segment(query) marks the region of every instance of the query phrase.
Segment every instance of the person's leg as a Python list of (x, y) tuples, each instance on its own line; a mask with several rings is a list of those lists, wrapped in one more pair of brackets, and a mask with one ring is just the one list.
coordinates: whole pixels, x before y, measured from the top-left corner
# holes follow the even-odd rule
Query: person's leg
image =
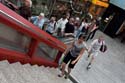
[(88, 59), (90, 57), (91, 53), (92, 52), (88, 52)]
[(71, 71), (74, 67), (77, 62), (74, 64), (72, 64), (72, 60), (73, 62), (76, 58), (77, 57), (72, 57), (70, 62), (68, 66), (68, 72), (65, 77), (66, 80), (69, 76), (71, 72)]
[(88, 27), (85, 31), (85, 35), (89, 34), (88, 33)]
[(64, 37), (64, 30), (61, 30), (61, 37)]
[(72, 56), (71, 57), (70, 51), (67, 55), (66, 54), (62, 64), (61, 65), (62, 69), (61, 70), (61, 74), (57, 75), (60, 77), (64, 76), (65, 72), (66, 64), (70, 61)]
[(93, 32), (90, 32), (86, 40), (87, 41), (88, 41), (92, 33)]
[(91, 55), (91, 51), (88, 51), (88, 56), (87, 54), (86, 60), (88, 60), (89, 59)]
[(93, 39), (94, 36), (97, 30), (97, 29), (93, 31), (91, 36), (90, 39)]
[(68, 68), (68, 74), (72, 73), (71, 72), (71, 68), (69, 66)]
[(63, 62), (61, 68), (62, 66), (61, 74), (57, 76), (61, 77), (64, 76), (65, 71), (66, 63)]
[(66, 80), (68, 78), (70, 74), (72, 69), (69, 67), (68, 68), (68, 72), (65, 77)]
[(87, 70), (91, 68), (91, 64), (92, 64), (94, 60), (94, 56), (92, 55), (91, 59), (87, 67)]

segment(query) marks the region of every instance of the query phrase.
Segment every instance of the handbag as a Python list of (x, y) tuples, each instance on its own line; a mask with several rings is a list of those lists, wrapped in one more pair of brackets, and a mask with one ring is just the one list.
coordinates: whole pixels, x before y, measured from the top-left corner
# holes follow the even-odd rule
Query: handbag
[(102, 44), (100, 48), (101, 53), (102, 52), (106, 52), (107, 50), (107, 45), (103, 44), (103, 41)]

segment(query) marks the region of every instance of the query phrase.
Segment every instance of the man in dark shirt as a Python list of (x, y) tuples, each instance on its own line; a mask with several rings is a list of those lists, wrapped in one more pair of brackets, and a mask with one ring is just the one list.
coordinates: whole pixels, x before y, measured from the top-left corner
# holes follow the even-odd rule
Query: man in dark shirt
[(29, 20), (29, 19), (31, 16), (32, 15), (31, 10), (32, 3), (31, 0), (22, 0), (24, 1), (22, 6), (20, 7), (19, 8), (19, 12), (21, 16), (28, 20)]
[(74, 29), (75, 31), (74, 24), (74, 18), (70, 18), (68, 23), (66, 25), (64, 31), (64, 36), (71, 35), (73, 36), (74, 34)]

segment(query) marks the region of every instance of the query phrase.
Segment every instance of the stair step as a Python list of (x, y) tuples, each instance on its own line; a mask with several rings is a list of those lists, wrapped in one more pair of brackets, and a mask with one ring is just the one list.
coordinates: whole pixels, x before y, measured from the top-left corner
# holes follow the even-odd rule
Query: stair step
[[(10, 65), (7, 65), (10, 63), (3, 62), (3, 64), (1, 62), (2, 66), (4, 63), (6, 65), (4, 66), (3, 67), (1, 70), (4, 74), (5, 78), (9, 81), (7, 82), (14, 83), (24, 83), (24, 79), (22, 77), (21, 78), (19, 73), (18, 75), (18, 71), (17, 73), (14, 68)], [(0, 66), (1, 66), (1, 65), (0, 64)]]
[[(54, 81), (51, 83), (60, 83), (58, 82), (63, 83), (73, 83), (68, 79), (66, 79), (58, 77), (59, 71), (58, 69), (54, 68), (47, 67), (43, 69), (46, 69), (42, 71), (48, 72), (47, 73), (47, 75), (52, 78), (48, 79)], [(41, 70), (42, 70), (41, 66), (40, 69)], [(56, 80), (55, 81), (55, 79), (56, 79)], [(59, 81), (56, 81), (57, 80)]]
[(50, 77), (48, 77), (48, 73), (47, 73), (42, 70), (46, 68), (42, 66), (42, 69), (40, 71), (39, 67), (35, 66), (33, 66), (32, 69), (33, 71), (37, 71), (38, 74), (36, 74), (40, 76), (38, 77), (43, 80), (41, 81), (45, 81), (42, 83), (46, 83), (44, 82), (49, 83), (51, 83), (49, 82), (54, 83), (50, 81), (52, 80), (49, 80)]
[[(58, 82), (61, 82), (62, 83), (61, 81), (63, 80), (59, 80), (60, 78), (57, 77), (57, 74), (54, 74), (54, 73), (53, 74), (49, 71), (49, 67), (44, 67), (44, 66), (42, 66), (38, 68), (37, 69), (39, 72), (45, 72), (45, 74), (43, 74), (47, 76), (47, 80), (49, 80), (49, 83), (51, 82), (51, 83), (58, 83)], [(56, 81), (58, 79), (58, 82)], [(56, 71), (54, 70), (56, 72)], [(65, 83), (63, 82), (63, 83)], [(55, 79), (56, 79), (56, 80)]]
[(30, 64), (23, 65), (19, 64), (12, 64), (11, 66), (14, 68), (16, 72), (18, 72), (19, 75), (23, 78), (25, 82), (23, 83), (36, 83), (34, 79), (34, 78), (31, 77), (31, 73), (24, 67), (27, 65), (28, 66)]
[(25, 67), (30, 73), (32, 78), (38, 82), (43, 83), (49, 83), (50, 82), (47, 78), (49, 77), (47, 77), (45, 72), (40, 72), (36, 69), (34, 69), (36, 68), (34, 67), (39, 68), (38, 66), (33, 66), (33, 67), (28, 65), (24, 65), (26, 66), (22, 66)]
[(6, 60), (2, 61), (0, 61), (0, 69), (6, 68), (9, 64), (10, 63)]
[(2, 72), (0, 70), (0, 83), (9, 83)]
[[(22, 64), (18, 62), (11, 64), (10, 65), (8, 61), (3, 61), (1, 62), (0, 63), (0, 76), (3, 76), (1, 77), (0, 78), (0, 83), (2, 82), (3, 83), (9, 83), (7, 82), (12, 83), (72, 83), (69, 79), (59, 78), (57, 75), (59, 74), (59, 70), (55, 68), (46, 67), (42, 66), (39, 67), (38, 65), (34, 65), (32, 66), (29, 64), (22, 65)], [(1, 74), (2, 73), (4, 74)]]

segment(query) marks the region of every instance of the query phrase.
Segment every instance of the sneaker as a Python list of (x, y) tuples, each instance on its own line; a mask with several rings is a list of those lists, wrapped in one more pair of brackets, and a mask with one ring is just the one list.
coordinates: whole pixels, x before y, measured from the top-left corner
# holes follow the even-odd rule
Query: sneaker
[(65, 79), (69, 78), (69, 75), (65, 75), (64, 79), (65, 77)]
[(58, 77), (63, 77), (65, 75), (59, 74), (58, 73)]
[(91, 67), (91, 65), (88, 65), (86, 69), (89, 70)]

